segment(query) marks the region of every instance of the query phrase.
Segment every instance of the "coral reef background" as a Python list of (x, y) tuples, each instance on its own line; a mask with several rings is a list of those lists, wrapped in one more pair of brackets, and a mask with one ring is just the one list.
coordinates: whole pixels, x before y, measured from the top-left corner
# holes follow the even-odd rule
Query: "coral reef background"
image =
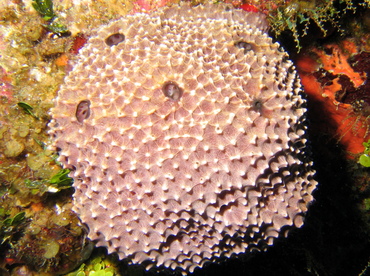
[[(46, 132), (46, 125), (50, 119), (48, 111), (67, 70), (71, 70), (68, 60), (73, 58), (84, 43), (94, 27), (131, 12), (141, 11), (146, 12), (174, 1), (55, 1), (51, 10), (46, 1), (0, 1), (0, 218), (0, 275), (60, 275), (78, 269), (69, 275), (94, 275), (144, 275), (143, 268), (119, 262), (112, 256), (106, 256), (103, 249), (95, 249), (91, 255), (93, 246), (86, 238), (86, 230), (71, 209), (71, 190), (67, 171), (63, 171), (55, 160), (56, 155), (45, 147), (50, 142)], [(367, 54), (370, 50), (369, 1), (228, 1), (246, 10), (263, 12), (268, 15), (272, 27), (271, 34), (288, 50), (301, 73), (308, 95), (308, 118), (311, 122), (310, 138), (319, 187), (314, 194), (315, 200), (306, 217), (304, 226), (290, 234), (287, 239), (280, 240), (266, 252), (255, 253), (223, 260), (220, 264), (210, 264), (204, 269), (194, 271), (195, 275), (363, 275), (369, 266), (370, 200), (369, 170), (357, 163), (360, 154), (364, 149), (361, 143), (367, 141), (368, 117), (369, 71)], [(334, 71), (342, 64), (346, 63), (349, 58), (349, 66), (346, 71)], [(347, 126), (345, 136), (340, 131), (344, 121)], [(324, 59), (330, 57), (332, 67), (325, 65)], [(36, 2), (40, 4), (37, 9), (32, 5)], [(192, 1), (194, 5), (203, 1)]]

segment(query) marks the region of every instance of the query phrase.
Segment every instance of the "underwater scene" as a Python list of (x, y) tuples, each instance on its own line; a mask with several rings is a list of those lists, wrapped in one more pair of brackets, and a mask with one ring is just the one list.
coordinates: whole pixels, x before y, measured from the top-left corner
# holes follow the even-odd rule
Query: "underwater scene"
[(157, 0), (0, 0), (0, 276), (64, 276), (225, 275), (276, 275), (363, 276), (370, 274), (370, 0), (328, 0)]

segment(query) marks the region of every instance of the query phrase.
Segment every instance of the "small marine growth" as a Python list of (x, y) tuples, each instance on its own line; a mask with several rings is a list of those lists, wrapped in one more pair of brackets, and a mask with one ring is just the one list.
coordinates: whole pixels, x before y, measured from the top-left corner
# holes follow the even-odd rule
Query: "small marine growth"
[[(271, 27), (271, 34), (293, 52), (300, 52), (303, 46), (307, 45), (315, 41), (329, 36), (335, 32), (339, 32), (342, 36), (347, 33), (343, 27), (346, 16), (353, 15), (358, 9), (362, 9), (369, 6), (369, 1), (366, 0), (359, 3), (355, 3), (350, 0), (297, 0), (283, 1), (279, 0), (269, 5), (268, 19)], [(272, 5), (276, 5), (277, 9), (272, 9)], [(290, 37), (295, 42), (291, 45)]]
[(363, 143), (363, 145), (365, 148), (364, 152), (360, 155), (359, 159), (359, 163), (363, 166), (366, 167), (370, 167), (370, 140), (367, 140), (369, 141)]
[(32, 4), (34, 8), (42, 17), (46, 22), (44, 25), (48, 30), (55, 34), (59, 36), (66, 35), (70, 35), (70, 33), (65, 25), (60, 22), (60, 20), (57, 15), (54, 11), (53, 8), (53, 4), (52, 0), (33, 0)]

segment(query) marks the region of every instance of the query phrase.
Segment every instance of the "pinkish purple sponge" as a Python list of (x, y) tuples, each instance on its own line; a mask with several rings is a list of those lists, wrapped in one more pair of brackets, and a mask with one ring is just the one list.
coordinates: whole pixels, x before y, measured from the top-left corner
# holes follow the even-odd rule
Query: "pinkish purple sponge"
[(60, 161), (65, 167), (73, 169), (71, 174), (75, 181), (74, 209), (90, 230), (89, 237), (100, 246), (107, 246), (109, 252), (117, 252), (120, 258), (129, 258), (135, 263), (151, 260), (152, 264), (191, 271), (209, 261), (273, 244), (273, 240), (292, 226), (300, 227), (316, 186), (313, 176), (312, 162), (305, 155), (305, 102), (300, 95), (300, 84), (293, 66), (286, 54), (266, 34), (267, 26), (263, 15), (236, 10), (225, 4), (208, 4), (192, 7), (187, 2), (177, 6), (168, 7), (152, 13), (130, 15), (97, 29), (81, 51), (74, 66), (60, 90), (53, 109), (50, 130), (56, 148), (60, 149)]

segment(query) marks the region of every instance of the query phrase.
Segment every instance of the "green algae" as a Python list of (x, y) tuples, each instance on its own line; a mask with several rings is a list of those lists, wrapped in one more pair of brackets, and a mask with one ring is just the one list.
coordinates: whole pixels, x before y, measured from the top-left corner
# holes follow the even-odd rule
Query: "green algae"
[(121, 275), (119, 272), (119, 263), (117, 259), (111, 256), (107, 256), (103, 250), (97, 250), (89, 260), (81, 265), (76, 271), (70, 273), (65, 275), (66, 276), (109, 276)]
[[(1, 221), (0, 222), (0, 244), (2, 244), (13, 238), (11, 237), (19, 231), (19, 229), (20, 225), (24, 223), (26, 218), (25, 217), (25, 212), (19, 212), (12, 217), (8, 217)], [(8, 216), (6, 211), (4, 208), (0, 208), (0, 218)]]
[(67, 169), (61, 169), (58, 173), (54, 175), (49, 179), (34, 180), (26, 179), (25, 182), (26, 187), (27, 187), (31, 190), (33, 195), (37, 194), (42, 195), (46, 192), (55, 193), (56, 193), (64, 189), (72, 188), (71, 187), (73, 182), (72, 178), (68, 177), (68, 173), (71, 172)]
[(43, 17), (43, 19), (47, 21), (50, 20), (51, 20), (58, 16), (54, 13), (53, 8), (53, 2), (50, 0), (33, 0), (32, 5), (37, 12)]
[(49, 183), (58, 187), (59, 191), (61, 189), (72, 187), (71, 186), (73, 183), (73, 179), (70, 177), (68, 175), (70, 171), (69, 169), (62, 169), (50, 179)]
[(363, 145), (365, 148), (363, 154), (361, 154), (359, 158), (359, 162), (362, 166), (366, 167), (370, 167), (370, 140), (367, 141), (369, 142), (364, 142)]
[(68, 34), (68, 30), (66, 26), (59, 22), (58, 15), (54, 12), (53, 7), (53, 2), (50, 0), (33, 0), (32, 5), (34, 8), (42, 17), (42, 18), (48, 23), (44, 25), (48, 30), (58, 35)]
[(22, 102), (18, 102), (17, 105), (22, 108), (25, 112), (33, 117), (38, 120), (40, 119), (32, 112), (33, 108), (34, 107), (32, 107), (26, 103)]

